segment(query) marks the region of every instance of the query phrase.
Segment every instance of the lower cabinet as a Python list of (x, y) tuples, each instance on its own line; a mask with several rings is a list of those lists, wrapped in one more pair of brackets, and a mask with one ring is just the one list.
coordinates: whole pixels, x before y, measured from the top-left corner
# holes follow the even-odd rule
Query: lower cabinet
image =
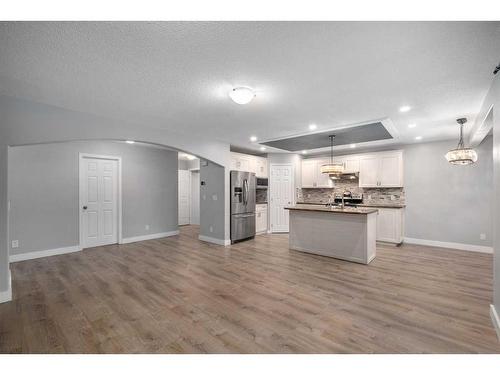
[(267, 232), (268, 222), (268, 213), (267, 204), (262, 204), (264, 205), (256, 205), (256, 213), (255, 217), (256, 223), (256, 234), (262, 234)]
[(403, 242), (404, 234), (404, 208), (378, 208), (377, 206), (378, 211), (377, 222), (377, 241), (380, 241), (399, 244)]

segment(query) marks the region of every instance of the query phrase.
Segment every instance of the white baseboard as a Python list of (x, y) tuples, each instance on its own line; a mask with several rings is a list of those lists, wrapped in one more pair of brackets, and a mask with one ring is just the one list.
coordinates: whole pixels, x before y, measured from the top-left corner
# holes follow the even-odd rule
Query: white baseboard
[(12, 287), (11, 274), (9, 269), (9, 274), (8, 289), (5, 291), (0, 292), (0, 303), (8, 302), (12, 300)]
[(27, 260), (45, 257), (64, 254), (69, 253), (80, 251), (82, 249), (77, 245), (68, 247), (52, 249), (46, 250), (34, 251), (18, 254), (13, 254), (9, 256), (10, 263)]
[(223, 246), (227, 246), (231, 244), (231, 241), (229, 240), (223, 240), (210, 237), (202, 235), (199, 235), (198, 238), (200, 240), (206, 242), (212, 243)]
[(461, 250), (477, 252), (493, 254), (493, 248), (488, 246), (484, 246), (467, 244), (450, 242), (445, 242), (413, 238), (405, 237), (404, 242), (409, 244), (413, 244), (445, 248)]
[(500, 319), (495, 307), (492, 303), (490, 306), (490, 314), (491, 318), (499, 340), (500, 342)]
[(175, 231), (164, 232), (139, 236), (124, 238), (123, 238), (121, 243), (124, 244), (155, 239), (156, 239), (173, 236), (179, 234), (179, 230), (175, 230)]

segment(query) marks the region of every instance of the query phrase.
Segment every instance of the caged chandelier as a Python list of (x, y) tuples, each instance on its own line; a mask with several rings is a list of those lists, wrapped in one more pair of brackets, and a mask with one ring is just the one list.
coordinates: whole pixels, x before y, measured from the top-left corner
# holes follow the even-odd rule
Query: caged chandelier
[(476, 151), (469, 147), (465, 147), (463, 139), (463, 128), (468, 119), (464, 118), (460, 118), (456, 120), (460, 127), (460, 136), (457, 148), (451, 150), (446, 153), (445, 157), (449, 163), (456, 165), (467, 165), (472, 164), (477, 161), (478, 157)]

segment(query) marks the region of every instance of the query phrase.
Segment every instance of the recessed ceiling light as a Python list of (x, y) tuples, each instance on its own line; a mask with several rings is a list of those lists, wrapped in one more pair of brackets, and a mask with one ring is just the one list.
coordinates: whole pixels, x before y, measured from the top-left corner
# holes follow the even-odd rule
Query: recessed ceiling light
[(356, 144), (350, 144), (350, 148), (356, 148)]
[(310, 124), (308, 128), (310, 129), (308, 130), (315, 130), (317, 129), (317, 125), (313, 123), (311, 124)]
[(422, 140), (422, 136), (418, 136), (414, 138), (416, 139), (414, 140)]
[(132, 140), (126, 140), (125, 142), (129, 144), (133, 144), (136, 142)]
[(407, 112), (411, 110), (411, 107), (406, 105), (405, 106), (401, 106), (399, 109), (400, 112)]
[(307, 150), (302, 150), (302, 154), (307, 154)]
[(410, 123), (412, 124), (408, 124), (408, 128), (415, 128), (417, 125), (414, 123)]
[(254, 91), (251, 88), (247, 87), (237, 87), (232, 89), (229, 93), (230, 98), (236, 103), (241, 105), (248, 104), (256, 95)]
[(262, 146), (260, 148), (261, 151), (265, 151), (266, 149), (266, 147)]
[(256, 142), (258, 138), (255, 136), (251, 136), (250, 139), (251, 142)]

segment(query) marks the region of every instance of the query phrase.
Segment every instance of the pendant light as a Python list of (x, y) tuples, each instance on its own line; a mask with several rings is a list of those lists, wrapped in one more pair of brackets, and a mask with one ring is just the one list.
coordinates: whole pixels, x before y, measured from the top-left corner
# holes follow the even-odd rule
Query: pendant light
[(445, 156), (448, 162), (455, 165), (467, 165), (472, 164), (477, 161), (478, 157), (476, 151), (471, 148), (465, 147), (463, 139), (463, 129), (464, 125), (468, 120), (465, 118), (460, 118), (456, 120), (460, 127), (460, 136), (458, 144), (456, 149), (453, 149), (447, 152)]
[(330, 140), (330, 163), (321, 166), (320, 171), (321, 169), (321, 173), (331, 175), (329, 176), (333, 177), (337, 176), (343, 173), (344, 169), (343, 163), (336, 163), (334, 162), (333, 151), (333, 147), (335, 136), (336, 135), (331, 135), (329, 136)]

